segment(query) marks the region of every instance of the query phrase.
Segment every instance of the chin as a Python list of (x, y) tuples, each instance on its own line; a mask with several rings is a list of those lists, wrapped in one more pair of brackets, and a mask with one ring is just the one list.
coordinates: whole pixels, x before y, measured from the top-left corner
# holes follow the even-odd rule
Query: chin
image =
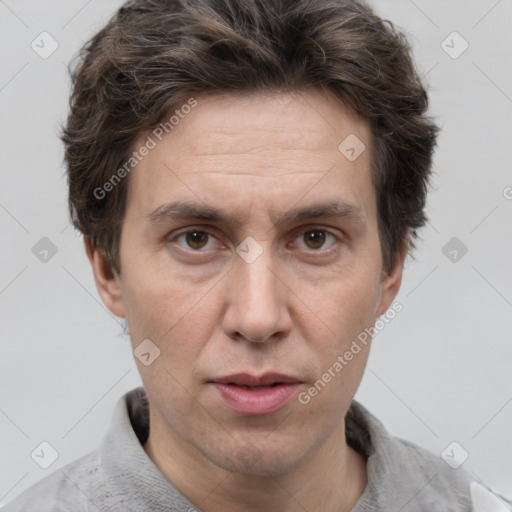
[(290, 471), (302, 462), (315, 447), (305, 448), (300, 442), (295, 445), (291, 445), (285, 446), (283, 442), (271, 443), (254, 442), (248, 441), (239, 443), (237, 447), (232, 441), (226, 449), (219, 451), (218, 444), (214, 449), (214, 453), (209, 453), (203, 452), (204, 456), (217, 466), (227, 471), (243, 475), (248, 475), (266, 477), (277, 477)]

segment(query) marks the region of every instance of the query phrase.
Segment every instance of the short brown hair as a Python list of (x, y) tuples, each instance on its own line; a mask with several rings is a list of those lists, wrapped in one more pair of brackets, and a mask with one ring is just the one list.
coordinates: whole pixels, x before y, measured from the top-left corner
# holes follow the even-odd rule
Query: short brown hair
[(129, 158), (138, 136), (163, 122), (174, 109), (200, 93), (230, 93), (275, 90), (288, 91), (314, 87), (330, 90), (369, 123), (373, 137), (372, 174), (377, 196), (378, 220), (384, 270), (391, 270), (403, 243), (417, 237), (417, 229), (425, 224), (425, 201), (438, 128), (426, 114), (428, 98), (414, 65), (406, 38), (388, 21), (382, 20), (361, 0), (133, 0), (121, 7), (108, 24), (85, 45), (72, 75), (73, 85), (69, 116), (63, 132), (69, 187), (69, 205), (73, 223), (106, 257), (113, 270), (120, 272), (119, 243), (127, 196), (127, 178), (122, 180), (100, 199), (96, 193)]

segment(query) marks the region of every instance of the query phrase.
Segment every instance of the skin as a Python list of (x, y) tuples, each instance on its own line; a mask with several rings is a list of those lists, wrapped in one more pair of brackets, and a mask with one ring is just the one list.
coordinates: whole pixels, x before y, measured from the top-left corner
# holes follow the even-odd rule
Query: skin
[[(136, 360), (150, 403), (150, 436), (143, 448), (171, 483), (204, 512), (257, 511), (351, 510), (366, 486), (366, 461), (346, 444), (344, 418), (363, 375), (368, 356), (368, 345), (305, 406), (295, 397), (278, 411), (261, 416), (236, 414), (224, 404), (210, 379), (241, 372), (261, 375), (272, 370), (300, 379), (299, 391), (306, 391), (350, 346), (353, 339), (387, 310), (399, 289), (406, 248), (398, 255), (394, 270), (384, 274), (377, 223), (376, 196), (370, 173), (371, 139), (369, 127), (330, 93), (314, 89), (293, 93), (262, 93), (239, 96), (197, 95), (198, 105), (144, 158), (129, 177), (128, 203), (120, 243), (121, 274), (109, 271), (100, 250), (85, 242), (99, 292), (108, 310), (128, 321), (133, 348), (149, 337), (162, 353), (149, 367)], [(149, 215), (161, 205), (178, 200), (221, 208), (234, 216), (235, 223), (189, 219), (149, 221)], [(277, 221), (289, 209), (334, 201), (350, 203), (358, 216)], [(337, 148), (348, 134), (356, 134), (367, 149), (352, 163)], [(264, 251), (250, 264), (235, 252), (238, 245), (251, 236)], [(193, 236), (182, 233), (187, 230), (204, 232)]]

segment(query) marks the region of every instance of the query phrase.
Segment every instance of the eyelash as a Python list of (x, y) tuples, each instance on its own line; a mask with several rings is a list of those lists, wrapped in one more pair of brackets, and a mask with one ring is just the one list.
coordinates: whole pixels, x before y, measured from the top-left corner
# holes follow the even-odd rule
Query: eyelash
[[(312, 249), (306, 250), (312, 254), (324, 255), (329, 254), (336, 250), (336, 242), (339, 242), (339, 236), (327, 229), (319, 227), (309, 227), (301, 231), (300, 231), (294, 239), (294, 241), (307, 233), (316, 231), (323, 232), (328, 236), (331, 236), (334, 240), (331, 246), (327, 249)], [(177, 233), (171, 238), (170, 237), (169, 242), (173, 242), (190, 233), (197, 232), (208, 235), (210, 237), (216, 238), (214, 233), (203, 228), (198, 227), (196, 228), (193, 227)], [(196, 250), (191, 248), (185, 248), (181, 246), (179, 247), (187, 252), (196, 254), (207, 253), (208, 250), (200, 249)]]

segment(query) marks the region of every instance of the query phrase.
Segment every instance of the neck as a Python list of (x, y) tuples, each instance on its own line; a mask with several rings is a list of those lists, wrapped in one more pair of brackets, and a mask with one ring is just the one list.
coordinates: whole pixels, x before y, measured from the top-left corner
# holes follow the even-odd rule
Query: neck
[(204, 512), (254, 512), (264, 510), (268, 512), (304, 512), (304, 510), (322, 510), (326, 512), (342, 512), (351, 510), (361, 495), (367, 483), (366, 463), (363, 457), (347, 445), (345, 437), (345, 426), (343, 421), (339, 426), (318, 450), (287, 473), (273, 476), (232, 473), (217, 466), (207, 459), (189, 444), (176, 436), (168, 433), (161, 435), (158, 421), (154, 421), (151, 414), (150, 435), (144, 447), (148, 455), (163, 474), (179, 492)]

